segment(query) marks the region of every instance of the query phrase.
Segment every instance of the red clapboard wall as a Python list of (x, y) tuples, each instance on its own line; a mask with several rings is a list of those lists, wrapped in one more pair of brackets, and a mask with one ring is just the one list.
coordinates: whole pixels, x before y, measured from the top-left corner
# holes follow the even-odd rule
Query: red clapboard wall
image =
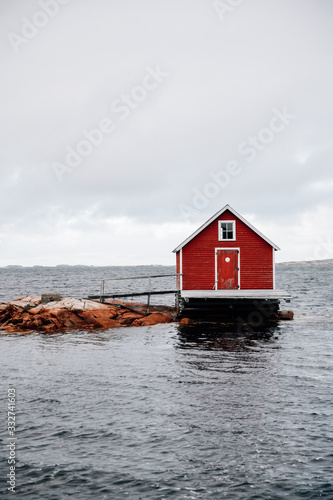
[[(228, 208), (188, 242), (176, 249), (176, 261), (177, 273), (183, 273), (182, 282), (182, 290), (212, 290), (216, 282), (216, 248), (239, 248), (239, 289), (274, 289), (274, 251), (279, 248), (261, 236), (244, 222), (238, 218), (230, 206), (231, 212)], [(236, 233), (236, 240), (232, 241), (224, 240), (220, 242), (218, 234), (218, 223), (221, 220), (235, 221)]]

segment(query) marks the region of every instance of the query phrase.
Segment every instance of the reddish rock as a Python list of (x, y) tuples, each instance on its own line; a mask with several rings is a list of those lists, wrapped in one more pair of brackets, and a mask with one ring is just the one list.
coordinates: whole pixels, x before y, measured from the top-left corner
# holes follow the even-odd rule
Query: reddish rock
[(3, 328), (7, 333), (16, 333), (20, 331), (16, 325), (13, 325), (9, 324), (5, 326), (3, 325), (1, 325), (1, 330), (3, 326), (5, 328)]
[(40, 296), (27, 296), (22, 298), (11, 301), (6, 305), (12, 305), (12, 306), (21, 308), (27, 310), (31, 308), (36, 307), (39, 303), (40, 305)]
[(51, 333), (56, 331), (57, 329), (56, 325), (53, 323), (51, 323), (47, 325), (44, 325), (43, 330), (48, 333)]
[(65, 317), (64, 324), (69, 329), (73, 328), (77, 329), (81, 328), (85, 328), (87, 326), (85, 321), (77, 315), (74, 313), (70, 311), (67, 312), (69, 313), (67, 317)]
[(25, 312), (21, 315), (22, 323), (25, 324), (31, 320), (31, 316), (26, 312)]
[(119, 324), (115, 319), (104, 317), (100, 317), (102, 318), (94, 318), (93, 326), (97, 328), (108, 329), (108, 328), (112, 328), (120, 325)]
[(164, 314), (158, 313), (152, 313), (140, 319), (137, 319), (133, 321), (132, 326), (150, 326), (155, 325), (161, 323), (168, 323), (172, 321), (172, 317)]
[(51, 317), (51, 320), (55, 327), (57, 329), (61, 330), (62, 326), (60, 321), (55, 317)]
[(53, 310), (49, 310), (49, 312), (50, 316), (55, 318), (61, 323), (62, 323), (69, 318), (70, 312), (66, 309), (57, 309)]
[(44, 307), (40, 305), (39, 306), (29, 309), (28, 310), (29, 314), (36, 315), (41, 313), (44, 309)]
[(13, 324), (19, 324), (23, 322), (22, 317), (23, 311), (25, 311), (21, 308), (16, 308), (18, 307), (11, 306), (11, 307), (9, 310), (10, 315), (10, 319), (8, 321)]
[(128, 311), (129, 312), (124, 312), (124, 313), (120, 315), (119, 322), (122, 325), (130, 325), (136, 320), (138, 320), (144, 317), (143, 314), (137, 313), (136, 312)]
[(7, 310), (1, 315), (0, 322), (1, 324), (5, 324), (8, 320), (10, 320), (12, 315), (11, 314), (9, 310)]
[[(33, 329), (40, 329), (43, 325), (41, 318), (35, 317), (34, 317), (32, 321), (25, 325), (26, 328)], [(24, 326), (22, 325), (20, 326), (24, 328)]]
[(118, 319), (115, 319), (113, 314), (108, 314), (107, 312), (103, 312), (97, 311), (99, 312), (92, 311), (93, 315), (93, 322), (94, 326), (105, 329), (110, 328), (117, 326), (119, 326)]
[(119, 327), (120, 326), (118, 322), (115, 320), (110, 318), (106, 320), (96, 320), (95, 326), (99, 328), (106, 329), (117, 327)]
[(1, 315), (7, 308), (8, 304), (4, 303), (0, 303), (0, 317)]
[[(84, 323), (86, 328), (88, 326), (99, 328), (105, 328), (103, 329), (111, 328), (118, 325), (117, 321), (113, 318), (115, 313), (111, 310), (109, 314), (107, 311), (103, 311), (103, 312), (91, 310), (87, 310), (77, 314)], [(84, 329), (84, 324), (80, 326)]]
[(294, 319), (294, 315), (293, 311), (289, 310), (280, 310), (282, 311), (278, 311), (278, 319), (283, 320), (292, 320)]
[[(98, 313), (98, 314), (102, 314), (102, 312), (106, 314), (110, 318), (116, 318), (119, 313), (120, 309), (118, 307), (114, 306), (108, 306), (107, 309), (103, 310), (99, 310)], [(95, 311), (93, 311), (93, 314), (95, 314)]]
[(94, 325), (96, 319), (92, 312), (87, 310), (85, 311), (80, 312), (82, 313), (78, 313), (78, 316), (82, 318), (86, 323), (88, 325)]
[[(54, 323), (56, 319), (53, 315), (49, 314), (51, 313), (47, 311), (44, 311), (43, 313), (38, 316), (38, 317), (42, 319), (43, 324), (45, 324)], [(33, 318), (37, 315), (32, 315), (34, 316), (30, 316), (30, 319), (35, 319)]]
[(91, 311), (92, 313), (95, 318), (101, 321), (105, 321), (116, 318), (117, 314), (117, 311), (113, 311), (115, 310), (112, 308), (104, 310), (93, 310)]
[(40, 305), (40, 297), (25, 297), (5, 304), (0, 304), (0, 327), (10, 333), (35, 330), (43, 332), (52, 332), (73, 329), (112, 328), (122, 326), (154, 325), (160, 323), (172, 322), (175, 317), (175, 312), (172, 308), (156, 307), (151, 308), (152, 314), (145, 315), (146, 306), (142, 304), (135, 304), (137, 310), (133, 310), (134, 304), (127, 304), (128, 307), (124, 307), (124, 303), (117, 305), (115, 301), (105, 304), (89, 300), (66, 298)]
[(187, 317), (183, 318), (182, 318), (179, 323), (180, 326), (186, 326), (191, 325), (195, 323), (195, 321), (190, 318), (185, 318)]

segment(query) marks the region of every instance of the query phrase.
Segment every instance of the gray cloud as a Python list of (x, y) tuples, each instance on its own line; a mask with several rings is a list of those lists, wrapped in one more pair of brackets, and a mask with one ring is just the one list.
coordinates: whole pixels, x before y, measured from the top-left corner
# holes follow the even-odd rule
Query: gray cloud
[[(332, 212), (332, 67), (332, 3), (328, 0), (254, 0), (242, 3), (220, 20), (211, 1), (191, 0), (144, 0), (140, 1), (72, 0), (66, 4), (28, 0), (13, 2), (6, 0), (1, 3), (1, 26), (0, 55), (2, 64), (0, 136), (1, 210), (0, 239), (3, 249), (0, 266), (17, 262), (37, 264), (36, 248), (44, 248), (43, 263), (74, 262), (83, 241), (98, 237), (116, 249), (111, 265), (125, 252), (134, 227), (140, 226), (142, 235), (140, 251), (129, 259), (128, 264), (143, 262), (173, 263), (171, 248), (227, 202), (242, 214), (253, 214), (260, 227), (274, 228), (276, 243), (284, 242), (283, 259), (314, 258), (310, 228), (304, 229), (297, 250), (291, 235), (310, 211), (329, 217)], [(80, 141), (87, 140), (84, 131), (95, 130), (106, 117), (115, 127), (76, 167), (64, 174), (60, 183), (52, 166), (56, 162), (65, 164), (68, 148), (76, 150)], [(249, 155), (240, 154), (239, 146), (268, 127), (275, 110), (285, 109), (296, 117), (249, 161)], [(123, 120), (111, 105), (127, 96), (143, 83), (148, 68), (159, 67), (168, 75), (133, 108)], [(200, 209), (194, 206), (194, 196), (212, 182), (211, 171), (218, 175), (230, 161), (237, 161), (242, 170)], [(60, 8), (32, 38), (13, 46), (13, 34), (23, 37), (25, 18), (32, 22), (43, 5), (56, 5)], [(98, 264), (101, 258), (89, 244), (79, 263)], [(58, 253), (48, 249), (49, 234), (56, 234), (59, 242)], [(193, 211), (185, 221), (180, 208), (183, 203)], [(164, 225), (165, 237), (158, 236), (158, 224)], [(327, 224), (322, 226), (322, 238), (328, 234)], [(123, 225), (133, 228), (124, 235)]]

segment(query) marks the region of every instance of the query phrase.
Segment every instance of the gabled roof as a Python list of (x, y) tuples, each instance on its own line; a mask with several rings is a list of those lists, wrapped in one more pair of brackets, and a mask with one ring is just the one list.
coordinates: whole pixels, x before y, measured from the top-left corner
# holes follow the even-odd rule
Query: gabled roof
[(172, 252), (177, 252), (187, 244), (206, 228), (210, 224), (216, 219), (221, 216), (224, 212), (228, 211), (232, 213), (236, 217), (240, 220), (276, 250), (280, 250), (280, 248), (265, 236), (251, 224), (233, 209), (229, 205), (225, 205), (221, 210), (214, 215), (201, 226), (191, 235), (185, 240), (176, 248)]

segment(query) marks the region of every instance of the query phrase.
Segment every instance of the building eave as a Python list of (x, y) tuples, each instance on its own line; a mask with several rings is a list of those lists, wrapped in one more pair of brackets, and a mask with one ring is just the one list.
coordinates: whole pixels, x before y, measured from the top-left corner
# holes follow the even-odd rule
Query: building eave
[(240, 220), (265, 241), (276, 250), (281, 250), (278, 246), (265, 236), (257, 229), (243, 217), (239, 214), (227, 204), (219, 211), (215, 214), (186, 239), (177, 247), (172, 251), (175, 253), (182, 249), (186, 245), (199, 234), (215, 220), (228, 210), (236, 217)]

